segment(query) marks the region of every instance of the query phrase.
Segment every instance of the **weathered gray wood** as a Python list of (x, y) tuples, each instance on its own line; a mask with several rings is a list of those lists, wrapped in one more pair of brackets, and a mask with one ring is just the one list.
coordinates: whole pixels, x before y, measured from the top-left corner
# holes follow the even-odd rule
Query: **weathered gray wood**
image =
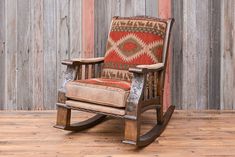
[(70, 0), (70, 9), (69, 13), (70, 23), (70, 58), (74, 58), (74, 57), (78, 58), (81, 57), (82, 45), (82, 0)]
[(141, 16), (146, 15), (146, 0), (137, 0), (139, 1), (133, 0), (132, 3), (134, 4), (132, 4), (134, 12), (135, 17), (136, 16), (140, 15)]
[(183, 27), (184, 23), (183, 18), (183, 0), (176, 0), (178, 1), (172, 0), (172, 15), (175, 19), (175, 22), (173, 27), (172, 36), (172, 60), (171, 58), (172, 63), (170, 64), (171, 66), (172, 71), (171, 80), (172, 86), (171, 84), (172, 90), (171, 88), (172, 95), (171, 93), (172, 99), (172, 104), (177, 105), (175, 106), (179, 109), (182, 109), (182, 91), (183, 81), (182, 82), (183, 73)]
[(4, 109), (5, 99), (5, 55), (6, 57), (5, 52), (5, 21), (6, 17), (5, 16), (5, 0), (1, 0), (0, 3), (0, 29), (1, 27), (0, 32), (0, 81), (1, 79), (0, 84), (0, 110)]
[(30, 96), (29, 77), (29, 70), (31, 67), (31, 65), (29, 65), (29, 54), (31, 53), (30, 48), (31, 41), (30, 36), (30, 5), (29, 0), (23, 0), (19, 3), (17, 3), (17, 74), (16, 72), (17, 78), (17, 96), (16, 101), (17, 105), (17, 109), (24, 109), (29, 110), (33, 107), (31, 105), (32, 103), (32, 96)]
[(184, 0), (183, 3), (184, 12), (183, 17), (184, 23), (183, 32), (183, 73), (182, 98), (182, 108), (185, 109), (196, 109), (197, 103), (197, 91), (198, 81), (197, 83), (198, 77), (197, 71), (198, 65), (198, 54), (196, 49), (197, 45), (196, 44), (197, 38), (196, 29), (197, 31), (196, 22), (196, 0), (191, 0), (190, 2), (186, 0)]
[(56, 25), (56, 0), (51, 0), (49, 1), (45, 0), (43, 4), (43, 36), (44, 66), (44, 87), (43, 91), (44, 97), (43, 103), (46, 108), (49, 109), (55, 109), (55, 106), (57, 94), (57, 83), (56, 85), (57, 79), (57, 50), (56, 52), (57, 45), (56, 41), (57, 35), (56, 37), (57, 32)]
[(69, 57), (69, 35), (69, 1), (67, 0), (57, 0), (57, 40), (57, 89), (59, 90), (63, 81), (63, 75), (65, 74), (66, 68), (65, 66), (61, 65), (61, 60), (70, 58)]
[(201, 1), (197, 0), (196, 3), (196, 9), (195, 7), (196, 13), (196, 30), (191, 31), (195, 33), (196, 33), (196, 50), (195, 48), (197, 55), (197, 65), (199, 66), (195, 68), (197, 69), (196, 74), (197, 78), (194, 79), (197, 83), (197, 109), (207, 109), (208, 107), (208, 89), (209, 85), (208, 76), (209, 71), (208, 70), (209, 65), (208, 64), (209, 60), (210, 48), (210, 31), (211, 27), (209, 25), (209, 0), (204, 0), (203, 3)]
[(209, 74), (208, 101), (208, 108), (211, 109), (219, 109), (220, 107), (220, 74), (221, 76), (220, 67), (221, 54), (220, 50), (221, 44), (220, 40), (221, 36), (220, 37), (221, 29), (221, 0), (210, 0), (210, 4), (209, 9), (210, 13), (209, 17), (210, 33), (210, 44), (209, 63), (208, 76)]
[(15, 0), (7, 0), (6, 3), (6, 9), (5, 7), (6, 13), (6, 19), (7, 17), (6, 24), (6, 66), (5, 71), (6, 71), (5, 75), (6, 75), (5, 79), (6, 87), (6, 99), (5, 103), (6, 105), (5, 109), (8, 109), (13, 110), (17, 109), (16, 98), (16, 87), (17, 89), (16, 82), (16, 69), (17, 47), (17, 20), (16, 16), (17, 12), (17, 2), (16, 4)]
[(235, 27), (235, 1), (233, 0), (223, 0), (222, 3), (222, 12), (221, 16), (222, 20), (221, 25), (221, 54), (221, 93), (220, 91), (221, 97), (221, 109), (234, 109), (235, 107), (235, 85), (234, 87), (235, 81), (235, 70), (234, 72), (235, 66), (235, 49), (234, 51), (235, 43), (234, 33)]
[(133, 7), (132, 6), (134, 2), (134, 0), (120, 0), (121, 4), (120, 7), (121, 5), (121, 16), (134, 16), (134, 9), (129, 9)]
[[(145, 9), (145, 13), (147, 16), (158, 17), (158, 0), (146, 0), (145, 5), (146, 6)], [(174, 1), (173, 2), (174, 4)]]
[(108, 9), (107, 1), (106, 0), (102, 0), (98, 1), (95, 0), (95, 12), (94, 16), (95, 20), (94, 26), (95, 24), (95, 29), (94, 34), (95, 32), (94, 38), (95, 48), (95, 56), (104, 56), (106, 47), (106, 42), (108, 34), (108, 21), (107, 17), (108, 13), (107, 9)]

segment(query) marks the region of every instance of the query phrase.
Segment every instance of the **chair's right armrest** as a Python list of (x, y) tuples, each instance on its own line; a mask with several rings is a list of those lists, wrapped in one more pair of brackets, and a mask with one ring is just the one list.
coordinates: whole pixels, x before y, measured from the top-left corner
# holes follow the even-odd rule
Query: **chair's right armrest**
[(104, 57), (98, 57), (96, 58), (77, 58), (62, 60), (62, 64), (67, 65), (74, 65), (89, 64), (95, 64), (102, 63), (104, 61)]

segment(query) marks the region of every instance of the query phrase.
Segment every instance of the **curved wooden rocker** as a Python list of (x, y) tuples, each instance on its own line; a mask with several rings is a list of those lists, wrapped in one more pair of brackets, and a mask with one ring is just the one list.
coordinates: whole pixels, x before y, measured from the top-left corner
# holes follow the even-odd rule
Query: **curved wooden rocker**
[[(153, 35), (158, 35), (158, 38), (163, 38), (162, 53), (162, 58), (160, 63), (141, 65), (128, 68), (125, 72), (132, 75), (130, 88), (126, 89), (119, 87), (117, 91), (113, 90), (118, 86), (112, 86), (103, 87), (110, 83), (107, 81), (105, 85), (95, 84), (95, 85), (91, 83), (97, 80), (101, 81), (107, 80), (106, 75), (94, 75), (104, 71), (105, 66), (99, 66), (102, 64), (106, 64), (105, 57), (82, 59), (72, 59), (62, 61), (62, 64), (67, 65), (67, 69), (65, 73), (64, 81), (62, 87), (58, 92), (57, 115), (57, 122), (55, 126), (57, 128), (72, 131), (79, 131), (87, 129), (101, 123), (107, 115), (124, 119), (125, 123), (124, 139), (123, 143), (133, 144), (139, 147), (146, 146), (154, 141), (158, 137), (159, 137), (166, 127), (173, 113), (175, 108), (173, 105), (169, 107), (165, 113), (163, 111), (163, 99), (164, 87), (165, 73), (171, 29), (174, 21), (173, 19), (161, 19), (146, 17), (132, 17), (130, 18), (114, 17), (111, 26), (111, 31), (122, 31), (133, 32), (143, 33), (144, 30)], [(140, 135), (141, 123), (141, 113), (151, 109), (156, 110), (156, 125), (149, 131), (143, 135)], [(80, 123), (70, 124), (71, 114), (71, 110), (80, 110), (97, 114), (93, 117)], [(107, 91), (112, 88), (110, 91), (115, 98), (109, 99), (107, 95), (100, 96), (101, 91), (109, 95)], [(128, 42), (134, 42), (139, 41), (135, 35), (128, 38), (125, 37)], [(123, 83), (120, 79), (108, 78), (113, 83), (118, 82), (119, 85)], [(160, 47), (151, 47), (153, 48), (148, 48), (151, 52)], [(91, 89), (93, 96), (89, 96), (89, 89)], [(119, 51), (122, 51), (120, 45), (119, 46)], [(98, 92), (94, 90), (99, 87)], [(143, 27), (140, 30), (137, 26)], [(104, 105), (100, 104), (103, 100)], [(125, 86), (128, 83), (124, 81)], [(109, 41), (114, 42), (111, 38)], [(115, 94), (118, 90), (120, 93)], [(131, 29), (132, 23), (134, 27)], [(161, 42), (156, 43), (161, 45)], [(123, 103), (119, 100), (124, 100)], [(124, 54), (127, 52), (120, 52)], [(121, 21), (120, 26), (118, 23)]]
[(88, 119), (81, 122), (75, 123), (70, 124), (71, 114), (71, 108), (68, 107), (62, 104), (57, 103), (58, 110), (57, 123), (54, 127), (57, 128), (70, 131), (80, 131), (88, 129), (102, 122), (106, 117), (106, 115), (98, 114)]

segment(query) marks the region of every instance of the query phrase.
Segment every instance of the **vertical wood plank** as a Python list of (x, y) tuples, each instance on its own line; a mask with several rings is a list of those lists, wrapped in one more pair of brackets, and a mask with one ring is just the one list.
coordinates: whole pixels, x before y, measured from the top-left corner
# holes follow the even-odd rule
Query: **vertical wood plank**
[(202, 4), (202, 2), (197, 0), (196, 3), (196, 30), (194, 30), (196, 33), (196, 47), (198, 67), (197, 68), (197, 77), (195, 81), (198, 81), (197, 88), (197, 109), (208, 109), (208, 86), (209, 88), (208, 81), (208, 73), (209, 73), (208, 69), (209, 65), (208, 65), (210, 49), (210, 37), (209, 39), (210, 31), (211, 27), (209, 27), (209, 0), (204, 0)]
[(82, 47), (82, 0), (70, 0), (70, 12), (69, 10), (70, 14), (69, 13), (70, 17), (70, 57), (73, 58), (77, 58), (81, 57)]
[(57, 79), (57, 74), (56, 76), (57, 68), (57, 57), (56, 46), (57, 48), (56, 35), (57, 30), (56, 27), (56, 0), (49, 0), (51, 1), (44, 0), (43, 5), (43, 47), (44, 55), (44, 79), (43, 77), (44, 83), (44, 87), (43, 91), (44, 97), (44, 101), (43, 103), (46, 109), (55, 109), (55, 105), (57, 98), (57, 83), (56, 85)]
[(6, 103), (5, 101), (6, 106), (5, 109), (14, 110), (18, 109), (17, 108), (16, 99), (16, 87), (17, 89), (16, 82), (17, 78), (16, 77), (16, 71), (17, 47), (17, 16), (16, 18), (17, 12), (17, 2), (14, 0), (7, 0), (6, 3), (6, 9), (5, 7), (6, 13), (6, 60), (6, 69), (5, 67), (6, 73), (6, 83)]
[[(164, 102), (163, 104), (166, 109), (170, 104), (171, 106), (171, 95), (170, 90), (171, 92), (170, 83), (171, 85), (170, 80), (171, 75), (170, 77), (171, 66), (170, 68), (171, 60), (171, 53), (169, 53), (168, 54), (168, 59), (166, 69), (165, 83), (164, 88), (164, 98), (163, 102)], [(159, 0), (158, 3), (158, 9), (159, 13), (158, 14), (160, 18), (170, 18), (171, 16), (171, 0)], [(171, 48), (170, 46), (169, 51), (171, 52)]]
[(231, 0), (223, 0), (222, 3), (222, 12), (221, 19), (222, 17), (221, 30), (221, 45), (221, 75), (221, 93), (220, 91), (221, 97), (221, 109), (234, 109), (235, 107), (235, 70), (234, 72), (235, 66), (235, 49), (234, 51), (235, 43), (234, 35), (235, 25), (235, 1)]
[(134, 11), (133, 6), (134, 0), (120, 0), (121, 4), (121, 16), (128, 16), (126, 17), (130, 16), (134, 16)]
[(41, 110), (44, 109), (43, 99), (44, 95), (43, 96), (44, 81), (43, 83), (44, 78), (43, 71), (44, 63), (43, 44), (43, 0), (38, 0), (36, 1), (32, 1), (33, 8), (33, 20), (34, 18), (33, 25), (33, 71), (33, 109), (37, 110)]
[(69, 1), (67, 0), (57, 0), (57, 40), (57, 90), (61, 88), (62, 83), (63, 79), (62, 79), (64, 75), (66, 70), (66, 66), (61, 65), (61, 60), (70, 58), (69, 57), (69, 49), (68, 51), (69, 45), (69, 33), (70, 29), (69, 24)]
[(6, 30), (5, 23), (6, 20), (5, 15), (5, 0), (1, 0), (0, 3), (0, 29), (1, 27), (0, 32), (0, 81), (1, 79), (0, 84), (0, 110), (3, 110), (5, 107), (5, 93), (6, 95), (5, 88), (5, 55), (5, 40), (6, 33), (5, 35)]
[(107, 29), (107, 24), (106, 20), (105, 15), (107, 15), (106, 11), (107, 3), (105, 3), (105, 0), (100, 0), (99, 2), (96, 0), (95, 0), (94, 4), (95, 8), (94, 7), (95, 11), (94, 17), (95, 22), (94, 26), (95, 26), (94, 36), (95, 48), (95, 56), (104, 56), (105, 52), (105, 49), (107, 37), (107, 30), (104, 29)]
[(134, 15), (137, 16), (141, 16), (146, 15), (146, 0), (137, 0), (139, 1), (134, 0), (132, 1), (133, 5), (132, 3), (132, 8), (134, 11)]
[(210, 8), (209, 6), (210, 13), (209, 17), (210, 33), (210, 43), (209, 64), (209, 73), (208, 71), (209, 79), (209, 84), (208, 91), (209, 89), (208, 108), (211, 109), (219, 109), (220, 107), (220, 78), (221, 72), (220, 68), (221, 60), (221, 53), (220, 51), (221, 47), (221, 43), (220, 41), (221, 37), (220, 32), (221, 34), (221, 0), (210, 0)]
[(172, 94), (171, 95), (172, 99), (172, 103), (174, 106), (175, 104), (178, 109), (182, 109), (182, 87), (184, 82), (182, 81), (183, 71), (183, 25), (184, 27), (183, 18), (183, 0), (180, 0), (176, 1), (172, 0), (172, 15), (175, 20), (175, 22), (172, 31), (172, 57), (171, 64), (172, 72), (171, 83), (172, 88), (171, 90)]
[(146, 0), (145, 4), (146, 3), (145, 13), (147, 16), (158, 17), (158, 0)]
[(197, 35), (196, 34), (197, 27), (196, 26), (196, 7), (195, 9), (196, 4), (196, 0), (191, 0), (190, 2), (186, 0), (184, 0), (183, 3), (184, 13), (183, 17), (184, 23), (183, 32), (184, 30), (183, 39), (183, 74), (182, 78), (183, 82), (182, 103), (182, 108), (185, 109), (196, 109), (197, 107), (197, 85), (198, 87), (197, 76), (198, 76), (197, 71), (198, 64), (197, 63), (198, 58), (196, 48)]
[(94, 0), (84, 0), (82, 6), (82, 25), (83, 29), (82, 42), (83, 52), (82, 56), (85, 57), (93, 57), (94, 55)]
[(30, 110), (32, 106), (31, 107), (32, 101), (32, 97), (30, 92), (29, 79), (29, 70), (31, 67), (31, 65), (29, 65), (29, 54), (31, 53), (30, 48), (31, 43), (30, 34), (30, 1), (28, 0), (23, 0), (19, 2), (21, 3), (17, 3), (17, 97), (16, 101), (18, 110), (24, 109), (26, 110)]

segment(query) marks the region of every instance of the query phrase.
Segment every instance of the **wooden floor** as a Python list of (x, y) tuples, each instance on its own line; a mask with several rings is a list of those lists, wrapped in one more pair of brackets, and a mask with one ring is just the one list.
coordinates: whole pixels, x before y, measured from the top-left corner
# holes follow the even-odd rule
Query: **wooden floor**
[[(136, 149), (135, 147), (121, 143), (123, 130), (123, 121), (119, 119), (114, 119), (110, 118), (101, 124), (91, 129), (82, 132), (76, 133), (59, 130), (52, 127), (55, 122), (55, 111), (29, 112), (24, 111), (16, 112), (12, 112), (0, 111), (0, 156), (5, 157), (10, 156), (29, 157), (52, 157), (56, 156), (61, 157), (79, 156), (94, 157), (112, 157), (131, 156), (135, 157), (142, 156), (165, 156), (173, 157), (177, 156), (182, 157), (197, 156), (204, 156), (208, 157), (217, 156), (235, 156), (235, 112), (226, 111), (228, 112), (204, 111), (202, 112), (176, 111), (173, 116), (167, 128), (160, 138), (147, 147), (140, 149)], [(154, 124), (153, 118), (155, 114), (151, 112), (143, 116), (145, 120), (143, 121), (144, 125), (142, 131), (146, 131), (150, 126)], [(74, 113), (75, 120), (80, 120), (90, 116), (89, 114)]]

